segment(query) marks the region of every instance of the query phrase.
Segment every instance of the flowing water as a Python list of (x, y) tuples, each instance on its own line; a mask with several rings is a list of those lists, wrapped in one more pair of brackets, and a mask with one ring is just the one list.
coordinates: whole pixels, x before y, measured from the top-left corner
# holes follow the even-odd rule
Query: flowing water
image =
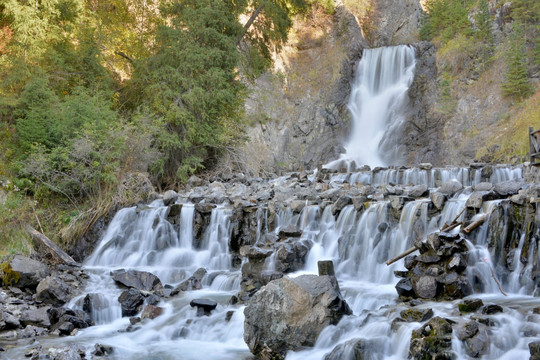
[[(84, 267), (90, 278), (85, 292), (68, 304), (73, 308), (81, 308), (81, 300), (88, 294), (97, 297), (92, 314), (95, 326), (80, 331), (73, 337), (40, 339), (44, 347), (70, 343), (86, 346), (88, 359), (95, 343), (110, 345), (115, 349), (112, 359), (158, 360), (181, 359), (247, 359), (252, 357), (243, 339), (243, 305), (230, 305), (229, 299), (240, 290), (241, 273), (238, 267), (233, 267), (233, 257), (229, 250), (232, 208), (225, 205), (214, 208), (202, 235), (196, 235), (193, 203), (184, 203), (178, 216), (171, 219), (162, 201), (157, 200), (147, 206), (121, 209), (115, 216), (93, 254), (86, 260)], [(351, 204), (333, 216), (330, 206), (308, 205), (298, 215), (288, 208), (278, 210), (272, 222), (267, 204), (258, 204), (254, 242), (293, 223), (303, 230), (302, 238), (311, 241), (312, 246), (306, 258), (306, 268), (290, 276), (317, 272), (317, 260), (333, 260), (341, 289), (354, 314), (343, 318), (338, 325), (326, 327), (313, 348), (287, 354), (287, 359), (322, 359), (337, 345), (355, 339), (365, 339), (369, 359), (407, 359), (411, 331), (419, 327), (420, 323), (407, 323), (393, 331), (390, 324), (406, 306), (397, 302), (395, 270), (404, 270), (403, 260), (386, 267), (385, 261), (409, 248), (414, 238), (435, 231), (453, 220), (463, 208), (471, 191), (465, 190), (448, 200), (439, 215), (430, 215), (428, 198), (406, 203), (398, 219), (394, 218), (388, 201), (365, 203), (366, 208), (357, 212)], [(390, 141), (401, 124), (406, 92), (414, 73), (414, 51), (408, 45), (390, 48), (366, 50), (358, 68), (350, 105), (354, 120), (352, 137), (340, 162), (353, 160), (357, 164), (382, 165), (399, 159), (382, 140), (384, 133)], [(523, 238), (513, 252), (513, 269), (509, 274), (501, 265), (505, 259), (487, 247), (493, 236), (489, 219), (495, 212), (505, 211), (507, 204), (501, 201), (490, 201), (480, 210), (489, 218), (470, 238), (470, 264), (467, 275), (478, 287), (474, 297), (505, 306), (505, 313), (492, 317), (491, 342), (486, 359), (524, 359), (529, 357), (527, 343), (539, 339), (540, 326), (524, 338), (525, 328), (536, 326), (527, 321), (527, 311), (540, 305), (540, 301), (532, 295), (536, 289), (525, 277), (533, 270), (519, 260), (525, 255), (532, 265), (535, 248), (523, 254)], [(203, 290), (190, 290), (159, 302), (165, 313), (155, 319), (131, 326), (128, 318), (123, 316), (117, 299), (121, 292), (109, 275), (116, 269), (134, 269), (152, 272), (165, 284), (175, 287), (202, 267), (209, 271), (202, 280)], [(467, 187), (489, 180), (495, 183), (521, 177), (521, 168), (495, 167), (491, 174), (482, 174), (481, 170), (458, 168), (436, 169), (384, 169), (332, 175), (332, 183), (384, 185), (393, 184), (412, 185), (424, 184), (433, 189), (452, 179), (457, 179)], [(456, 314), (457, 302), (427, 303), (419, 306), (432, 308), (436, 315), (462, 322), (470, 317)], [(199, 317), (189, 303), (194, 298), (213, 298), (219, 305), (210, 315)], [(0, 356), (5, 359), (23, 359), (24, 347), (12, 349)], [(458, 339), (453, 337), (453, 349), (460, 359), (468, 358)], [(353, 359), (351, 344), (344, 346), (343, 360)], [(502, 296), (492, 274), (501, 279), (501, 286), (510, 296)], [(286, 177), (274, 180), (275, 187), (286, 184)], [(273, 268), (273, 258), (269, 257), (265, 267)]]
[(352, 117), (352, 124), (351, 137), (345, 147), (346, 151), (340, 159), (326, 165), (328, 168), (341, 167), (345, 164), (350, 168), (353, 161), (356, 165), (383, 166), (389, 163), (397, 164), (401, 160), (400, 155), (403, 149), (396, 145), (401, 136), (407, 102), (407, 91), (414, 78), (415, 60), (415, 53), (412, 47), (404, 45), (372, 49), (365, 49), (362, 58), (358, 64), (348, 106)]

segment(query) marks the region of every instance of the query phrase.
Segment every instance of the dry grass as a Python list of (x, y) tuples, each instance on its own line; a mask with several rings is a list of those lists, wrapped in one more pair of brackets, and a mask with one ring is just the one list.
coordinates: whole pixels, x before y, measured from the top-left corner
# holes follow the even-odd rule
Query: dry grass
[(499, 162), (509, 162), (526, 158), (529, 151), (528, 131), (530, 126), (535, 129), (540, 129), (540, 89), (537, 89), (536, 93), (522, 103), (516, 104), (509, 113), (502, 116), (498, 122), (489, 128), (489, 133), (493, 134), (482, 148), (477, 152), (477, 157)]

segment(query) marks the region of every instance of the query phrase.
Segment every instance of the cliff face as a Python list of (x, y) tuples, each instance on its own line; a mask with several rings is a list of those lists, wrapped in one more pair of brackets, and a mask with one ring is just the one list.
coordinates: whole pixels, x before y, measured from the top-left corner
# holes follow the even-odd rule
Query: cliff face
[(282, 53), (276, 57), (275, 68), (249, 84), (251, 92), (246, 104), (246, 115), (252, 125), (248, 131), (249, 141), (239, 150), (237, 155), (243, 171), (254, 174), (292, 170), (311, 169), (338, 158), (350, 131), (350, 115), (347, 106), (355, 69), (364, 48), (409, 44), (416, 48), (416, 75), (409, 92), (409, 105), (402, 135), (397, 144), (405, 149), (406, 166), (428, 161), (438, 166), (449, 165), (464, 165), (476, 160), (502, 162), (513, 160), (490, 156), (495, 148), (504, 153), (495, 143), (491, 134), (504, 132), (515, 115), (511, 102), (503, 97), (500, 86), (505, 68), (503, 55), (504, 40), (510, 30), (508, 16), (503, 16), (508, 6), (491, 6), (494, 12), (492, 25), (497, 45), (493, 63), (479, 74), (456, 71), (448, 91), (451, 95), (439, 94), (444, 71), (468, 55), (463, 51), (442, 56), (432, 43), (418, 41), (422, 13), (421, 0), (370, 0), (355, 2), (338, 0), (334, 14), (316, 13), (296, 23), (289, 42)]
[(347, 134), (349, 115), (346, 105), (350, 91), (350, 81), (353, 75), (354, 65), (361, 55), (362, 49), (367, 46), (355, 17), (344, 6), (338, 6), (334, 14), (314, 13), (305, 20), (296, 23), (288, 43), (281, 54), (276, 58), (274, 71), (265, 74), (249, 84), (250, 95), (246, 102), (246, 116), (252, 125), (248, 131), (249, 140), (244, 147), (239, 149), (239, 157), (244, 171), (255, 174), (267, 172), (313, 168), (338, 156), (342, 149), (342, 144)]

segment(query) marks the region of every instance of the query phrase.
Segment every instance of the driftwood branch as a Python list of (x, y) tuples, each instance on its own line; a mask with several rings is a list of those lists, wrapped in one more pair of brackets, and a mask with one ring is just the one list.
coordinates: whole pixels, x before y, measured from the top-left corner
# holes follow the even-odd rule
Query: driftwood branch
[[(440, 231), (448, 231), (456, 227), (457, 226), (454, 226), (459, 218), (463, 213), (466, 209), (466, 207), (464, 207), (458, 215), (454, 218), (450, 224), (444, 224)], [(453, 228), (450, 228), (451, 227)]]
[(413, 246), (404, 252), (394, 258), (391, 259), (386, 262), (386, 264), (387, 266), (401, 259), (419, 249), (415, 246)]
[(66, 264), (66, 265), (81, 266), (75, 260), (61, 249), (53, 242), (46, 236), (33, 228), (31, 226), (27, 225), (25, 229), (32, 237), (34, 241), (38, 244), (37, 249), (45, 249), (46, 254), (51, 256), (56, 262)]
[(478, 227), (484, 223), (487, 218), (487, 215), (483, 214), (485, 215), (483, 215), (479, 217), (466, 227), (462, 230), (465, 234), (469, 234), (470, 232)]

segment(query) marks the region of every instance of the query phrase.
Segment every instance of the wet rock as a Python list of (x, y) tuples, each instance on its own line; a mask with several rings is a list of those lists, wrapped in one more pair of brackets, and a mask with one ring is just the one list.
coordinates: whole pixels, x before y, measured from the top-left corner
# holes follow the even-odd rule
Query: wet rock
[(400, 314), (401, 318), (407, 322), (423, 322), (428, 320), (433, 317), (433, 310), (428, 308), (429, 309), (410, 309), (401, 311)]
[(427, 186), (423, 184), (419, 185), (418, 185), (410, 187), (406, 192), (406, 193), (409, 197), (416, 198), (424, 197), (429, 195), (429, 190)]
[(198, 203), (200, 204), (195, 204), (195, 211), (196, 211), (201, 214), (211, 214), (213, 209), (217, 207), (216, 206), (215, 204), (207, 203)]
[(288, 350), (299, 349), (304, 346), (313, 346), (320, 332), (328, 325), (337, 323), (343, 316), (352, 312), (342, 297), (335, 277), (327, 276), (303, 275), (295, 278), (284, 278), (272, 281), (256, 293), (249, 301), (245, 309), (244, 338), (251, 352), (257, 356), (265, 354), (272, 356), (276, 359), (282, 359)]
[(481, 308), (484, 305), (482, 300), (480, 299), (468, 299), (458, 304), (458, 308), (461, 313), (469, 313), (474, 312)]
[(94, 311), (99, 311), (104, 309), (108, 307), (108, 305), (105, 300), (104, 296), (102, 294), (92, 293), (88, 293), (83, 300), (83, 311), (90, 315), (91, 316), (92, 315)]
[(202, 280), (207, 273), (207, 270), (204, 268), (200, 268), (195, 271), (193, 275), (178, 285), (175, 289), (171, 291), (170, 295), (173, 296), (177, 295), (180, 292), (184, 292), (190, 290), (200, 290), (202, 287)]
[(159, 278), (153, 274), (148, 272), (143, 271), (131, 270), (126, 271), (124, 270), (119, 270), (112, 273), (113, 280), (117, 283), (125, 287), (132, 288), (142, 291), (151, 292), (162, 293), (163, 286)]
[(113, 354), (114, 350), (114, 348), (112, 346), (100, 344), (95, 344), (94, 349), (94, 350), (91, 354), (94, 356), (105, 357), (110, 355)]
[(279, 231), (278, 235), (279, 239), (296, 238), (301, 236), (302, 232), (297, 226), (293, 224), (290, 224), (285, 227), (279, 230)]
[(317, 266), (318, 264), (318, 275), (320, 276), (327, 275), (331, 276), (335, 276), (334, 266), (333, 261), (329, 260), (326, 260), (322, 261), (318, 261)]
[(324, 360), (340, 360), (344, 359), (359, 360), (375, 357), (375, 354), (380, 354), (381, 352), (382, 346), (381, 342), (373, 339), (353, 339), (337, 346), (328, 354), (324, 358)]
[(530, 360), (540, 360), (540, 341), (533, 341), (528, 344), (529, 349), (530, 353)]
[(467, 263), (465, 258), (462, 254), (458, 253), (453, 255), (448, 264), (447, 267), (448, 270), (460, 273), (464, 271), (467, 267)]
[(190, 305), (192, 307), (197, 307), (197, 316), (202, 316), (204, 315), (209, 316), (212, 310), (214, 310), (217, 306), (217, 302), (213, 300), (209, 299), (205, 299), (201, 298), (202, 299), (195, 299), (191, 300)]
[(342, 211), (343, 208), (348, 205), (352, 204), (352, 199), (350, 196), (346, 195), (341, 195), (336, 201), (332, 207), (331, 210), (332, 214), (335, 215)]
[(305, 258), (310, 248), (303, 242), (297, 242), (299, 241), (291, 243), (282, 243), (277, 246), (275, 252), (276, 270), (285, 273), (291, 272), (299, 270), (304, 266), (305, 262)]
[(409, 350), (409, 357), (416, 360), (431, 359), (450, 360), (455, 358), (455, 355), (452, 351), (452, 325), (449, 320), (439, 317), (434, 317), (420, 328), (412, 332)]
[(431, 276), (421, 276), (417, 281), (413, 281), (413, 287), (415, 292), (418, 297), (425, 299), (431, 299), (436, 297), (438, 292), (438, 285), (435, 277)]
[(438, 191), (449, 196), (452, 196), (459, 191), (463, 189), (463, 187), (462, 183), (455, 179), (451, 179), (453, 180), (448, 181), (441, 186)]
[(27, 325), (24, 329), (20, 330), (17, 331), (17, 337), (20, 338), (33, 338), (39, 336), (43, 336), (47, 334), (48, 333), (47, 329), (44, 328), (31, 325)]
[(413, 289), (412, 283), (410, 279), (402, 279), (397, 283), (396, 288), (397, 292), (400, 297), (406, 298), (415, 296), (415, 293)]
[(487, 315), (498, 314), (496, 313), (501, 313), (503, 312), (503, 308), (499, 305), (493, 304), (489, 304), (491, 305), (487, 305), (482, 309), (482, 313)]
[(147, 305), (144, 309), (141, 315), (141, 319), (154, 319), (159, 316), (163, 314), (164, 308), (157, 306), (151, 305)]
[(473, 190), (478, 191), (489, 191), (493, 190), (494, 187), (492, 183), (488, 182), (482, 182), (473, 186)]
[(71, 297), (71, 288), (66, 283), (56, 276), (51, 275), (42, 280), (38, 285), (36, 289), (36, 299), (43, 302), (56, 306), (62, 305), (69, 301)]
[(26, 288), (35, 289), (41, 280), (50, 275), (50, 271), (48, 267), (44, 264), (38, 261), (29, 258), (22, 255), (15, 255), (13, 259), (10, 260), (10, 263), (12, 270), (17, 272), (20, 276), (19, 280), (17, 283), (17, 287), (24, 289)]
[(181, 204), (173, 204), (168, 206), (166, 217), (169, 222), (173, 224), (179, 224), (180, 218), (179, 218), (183, 205)]
[(167, 190), (163, 195), (163, 201), (165, 206), (168, 206), (174, 203), (178, 199), (179, 195), (173, 190)]
[(480, 324), (475, 321), (470, 321), (456, 329), (456, 337), (464, 343), (464, 347), (466, 352), (470, 357), (477, 358), (487, 353), (489, 349), (490, 342), (486, 332), (485, 325)]
[(144, 302), (144, 297), (138, 289), (131, 288), (122, 292), (118, 299), (121, 305), (122, 312), (122, 316), (133, 316), (140, 312), (142, 306)]
[(494, 191), (498, 194), (502, 196), (507, 196), (517, 194), (524, 184), (522, 181), (511, 180), (498, 183), (494, 186)]
[(70, 335), (74, 329), (79, 329), (86, 328), (92, 325), (91, 320), (88, 314), (83, 311), (79, 310), (75, 310), (64, 308), (51, 308), (48, 312), (49, 318), (52, 324), (51, 331), (58, 331), (60, 335)]
[(401, 210), (406, 202), (408, 202), (414, 200), (410, 197), (404, 196), (389, 196), (390, 203), (391, 207), (395, 210)]

